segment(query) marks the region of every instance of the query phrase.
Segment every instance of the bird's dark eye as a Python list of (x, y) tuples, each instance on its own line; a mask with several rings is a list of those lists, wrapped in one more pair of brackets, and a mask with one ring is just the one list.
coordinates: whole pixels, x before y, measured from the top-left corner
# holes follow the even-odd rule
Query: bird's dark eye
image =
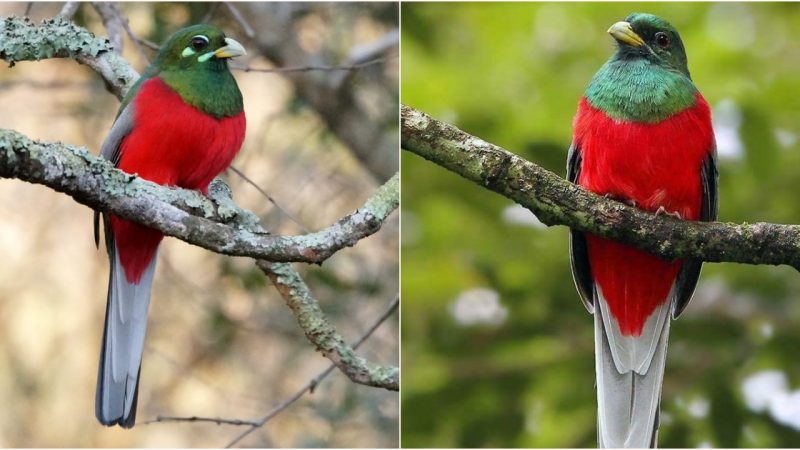
[(202, 35), (198, 35), (191, 38), (191, 46), (193, 50), (198, 51), (203, 50), (208, 44), (208, 38)]
[(656, 44), (662, 48), (666, 48), (670, 43), (670, 38), (668, 34), (664, 32), (659, 32), (655, 34), (655, 36)]

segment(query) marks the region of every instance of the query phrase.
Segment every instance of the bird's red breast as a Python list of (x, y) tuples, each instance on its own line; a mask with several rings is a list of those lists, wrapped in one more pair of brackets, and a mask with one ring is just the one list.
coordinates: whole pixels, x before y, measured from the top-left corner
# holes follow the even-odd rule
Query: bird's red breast
[[(218, 119), (185, 103), (178, 94), (156, 76), (142, 84), (134, 102), (134, 125), (132, 131), (122, 140), (119, 169), (159, 184), (199, 190), (205, 194), (211, 181), (230, 165), (243, 143), (246, 123), (244, 112), (234, 116)], [(128, 281), (136, 283), (151, 260), (162, 237), (161, 232), (111, 216), (111, 224), (121, 262), (125, 270)]]
[[(593, 192), (625, 200), (633, 200), (639, 208), (655, 212), (661, 206), (668, 212), (678, 212), (684, 219), (697, 220), (700, 214), (702, 198), (701, 173), (702, 163), (713, 149), (714, 142), (709, 105), (698, 92), (695, 105), (656, 124), (626, 122), (611, 118), (599, 109), (595, 108), (584, 98), (580, 102), (574, 125), (574, 140), (581, 153), (582, 161), (578, 184)], [(628, 246), (587, 234), (587, 241), (592, 277), (600, 288), (623, 335), (640, 336), (645, 321), (658, 305), (666, 301), (681, 265), (681, 260), (667, 261)]]

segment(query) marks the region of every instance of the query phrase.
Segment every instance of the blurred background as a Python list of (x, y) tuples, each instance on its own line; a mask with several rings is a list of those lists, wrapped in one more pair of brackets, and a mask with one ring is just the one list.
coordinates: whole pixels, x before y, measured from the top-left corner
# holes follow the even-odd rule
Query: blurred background
[[(43, 187), (5, 179), (0, 180), (0, 256), (0, 396), (5, 406), (0, 412), (0, 447), (145, 447), (224, 446), (246, 428), (223, 425), (178, 423), (143, 424), (159, 415), (256, 419), (287, 399), (330, 364), (311, 345), (266, 277), (248, 259), (223, 257), (169, 238), (164, 241), (159, 257), (141, 378), (137, 424), (133, 431), (102, 427), (94, 417), (95, 386), (106, 299), (108, 263), (104, 249), (96, 250), (92, 234), (92, 211), (63, 195)], [(351, 70), (309, 70), (273, 73), (233, 71), (243, 93), (248, 124), (245, 144), (233, 164), (273, 198), (283, 212), (231, 170), (224, 175), (238, 204), (259, 214), (267, 227), (277, 233), (292, 234), (323, 228), (360, 206), (398, 168), (398, 7), (396, 3), (363, 4), (267, 3), (236, 4), (235, 11), (220, 3), (119, 3), (118, 8), (136, 36), (159, 44), (180, 27), (200, 22), (214, 23), (245, 46), (249, 56), (232, 61), (232, 66), (251, 68), (357, 66)], [(84, 146), (97, 154), (120, 105), (93, 71), (70, 60), (47, 60), (0, 67), (0, 124), (33, 138)], [(261, 447), (396, 447), (398, 443), (398, 393), (353, 384), (336, 370), (323, 383), (238, 445)], [(378, 233), (339, 253), (319, 267), (296, 264), (327, 314), (347, 340), (356, 340), (386, 309), (398, 292), (398, 214), (394, 214)], [(376, 363), (398, 365), (398, 323), (394, 313), (358, 351)], [(64, 3), (1, 3), (0, 16), (29, 14), (35, 23), (58, 14)], [(123, 55), (140, 73), (156, 53), (145, 45), (138, 47), (122, 28)], [(108, 34), (94, 6), (84, 2), (73, 19), (102, 37)]]
[[(403, 3), (402, 8), (402, 102), (514, 152), (563, 176), (571, 137), (571, 121), (579, 99), (592, 76), (610, 56), (615, 45), (605, 30), (635, 10), (666, 17), (680, 32), (687, 49), (691, 76), (713, 108), (719, 155), (721, 221), (800, 223), (797, 189), (800, 178), (800, 37), (800, 5), (791, 3), (561, 3), (437, 4)], [(409, 152), (402, 152), (402, 268), (403, 316), (402, 439), (403, 447), (592, 447), (597, 444), (592, 321), (573, 286), (568, 259), (567, 228), (542, 226), (530, 212)], [(659, 444), (663, 447), (800, 447), (800, 276), (790, 267), (707, 264), (693, 300), (672, 328), (663, 393)]]

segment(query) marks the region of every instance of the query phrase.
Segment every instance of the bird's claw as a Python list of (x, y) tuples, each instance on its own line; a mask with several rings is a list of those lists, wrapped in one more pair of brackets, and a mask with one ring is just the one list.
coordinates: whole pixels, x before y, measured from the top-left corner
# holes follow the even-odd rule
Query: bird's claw
[(630, 199), (620, 198), (615, 196), (610, 193), (606, 193), (601, 196), (605, 199), (609, 199), (617, 201), (632, 207), (637, 207), (637, 203), (634, 199)]
[(658, 216), (659, 215), (667, 215), (672, 216), (678, 219), (682, 219), (682, 217), (680, 213), (676, 211), (672, 212), (667, 211), (663, 206), (659, 206), (658, 210), (654, 213)]

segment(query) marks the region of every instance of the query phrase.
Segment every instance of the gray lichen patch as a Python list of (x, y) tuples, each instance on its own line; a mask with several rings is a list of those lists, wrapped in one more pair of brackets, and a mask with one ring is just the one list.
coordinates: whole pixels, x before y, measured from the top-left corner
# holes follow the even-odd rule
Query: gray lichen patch
[(385, 218), (399, 206), (399, 175), (396, 174), (376, 191), (366, 203), (365, 208), (371, 211), (377, 217)]
[(19, 61), (36, 61), (54, 57), (75, 58), (81, 55), (95, 57), (101, 53), (113, 49), (107, 39), (98, 38), (92, 33), (59, 16), (51, 19), (44, 19), (38, 27), (28, 17), (16, 17), (12, 16), (0, 19), (0, 58), (8, 62), (12, 66)]

